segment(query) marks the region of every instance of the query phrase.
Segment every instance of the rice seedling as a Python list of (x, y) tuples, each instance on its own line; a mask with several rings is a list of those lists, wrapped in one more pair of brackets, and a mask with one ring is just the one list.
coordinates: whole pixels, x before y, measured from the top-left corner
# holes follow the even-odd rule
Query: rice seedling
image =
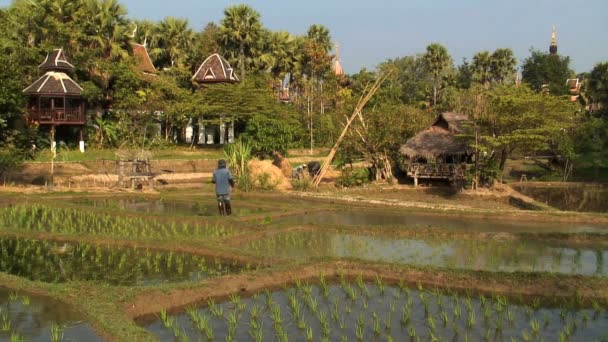
[(0, 331), (7, 332), (9, 332), (11, 329), (11, 322), (8, 317), (8, 315), (7, 313), (3, 313), (2, 316), (2, 322), (0, 325)]
[(26, 341), (24, 336), (19, 333), (15, 332), (13, 332), (12, 334), (11, 332), (10, 341), (13, 342), (24, 342)]
[(380, 334), (380, 321), (376, 312), (372, 312), (372, 326), (374, 335), (376, 335), (376, 336)]
[(311, 327), (308, 327), (306, 330), (306, 341), (308, 342), (312, 342), (313, 340), (313, 331)]
[(64, 334), (63, 327), (55, 323), (52, 323), (50, 330), (50, 334), (51, 342), (59, 342), (63, 340)]
[(209, 299), (207, 302), (209, 310), (214, 317), (219, 318), (223, 316), (223, 307), (216, 305), (213, 299)]
[(356, 328), (355, 333), (358, 341), (363, 341), (364, 337), (364, 327), (358, 325)]

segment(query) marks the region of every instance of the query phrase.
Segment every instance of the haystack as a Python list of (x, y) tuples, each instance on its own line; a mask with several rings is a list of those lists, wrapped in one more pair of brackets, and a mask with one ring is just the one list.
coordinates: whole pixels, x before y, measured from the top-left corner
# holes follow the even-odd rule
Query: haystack
[(280, 153), (276, 152), (273, 156), (273, 165), (277, 166), (281, 171), (284, 176), (288, 178), (291, 177), (293, 168), (289, 160), (286, 158)]
[(248, 167), (250, 175), (256, 185), (259, 185), (259, 180), (262, 174), (268, 174), (269, 178), (268, 181), (272, 184), (276, 184), (276, 190), (288, 190), (292, 188), (291, 184), (288, 179), (283, 175), (282, 171), (269, 160), (252, 160), (248, 163)]

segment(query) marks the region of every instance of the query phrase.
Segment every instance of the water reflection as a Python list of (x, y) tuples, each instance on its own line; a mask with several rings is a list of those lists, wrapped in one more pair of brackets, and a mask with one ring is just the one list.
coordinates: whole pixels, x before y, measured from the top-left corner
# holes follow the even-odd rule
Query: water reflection
[(321, 211), (283, 217), (276, 220), (271, 224), (275, 226), (294, 225), (308, 225), (321, 227), (378, 226), (415, 228), (416, 227), (437, 227), (456, 230), (483, 232), (552, 232), (575, 233), (608, 233), (608, 227), (584, 223), (544, 222), (530, 222), (515, 220), (494, 220), (477, 217), (444, 216), (434, 215), (426, 215), (408, 212), (401, 213), (384, 211), (361, 210), (357, 211), (344, 210), (342, 211)]
[(414, 265), (490, 271), (515, 272), (552, 272), (568, 274), (608, 276), (608, 267), (605, 262), (608, 257), (608, 250), (549, 246), (536, 242), (449, 240), (397, 239), (392, 237), (384, 237), (310, 231), (308, 232), (289, 232), (267, 239), (250, 242), (244, 247), (250, 251), (290, 258), (324, 257), (345, 258), (355, 258), (372, 261), (398, 263)]
[(0, 321), (4, 321), (4, 316), (10, 323), (9, 331), (0, 330), (0, 340), (4, 341), (8, 341), (10, 336), (17, 333), (24, 337), (26, 341), (51, 341), (51, 325), (54, 324), (60, 325), (63, 329), (63, 341), (101, 341), (101, 337), (97, 336), (90, 326), (82, 322), (82, 317), (71, 310), (68, 306), (57, 301), (46, 298), (32, 296), (28, 294), (12, 292), (7, 289), (0, 287), (0, 313), (2, 313), (2, 318)]

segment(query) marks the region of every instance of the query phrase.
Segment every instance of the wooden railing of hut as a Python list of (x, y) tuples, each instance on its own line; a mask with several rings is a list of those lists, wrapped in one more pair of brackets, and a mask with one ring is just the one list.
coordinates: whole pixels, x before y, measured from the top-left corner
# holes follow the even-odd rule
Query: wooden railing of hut
[(74, 108), (66, 108), (44, 109), (32, 109), (28, 111), (28, 117), (30, 121), (44, 125), (51, 124), (67, 124), (82, 125), (86, 123), (86, 117), (81, 108), (78, 107)]
[(407, 176), (414, 178), (415, 186), (418, 186), (418, 179), (446, 179), (452, 181), (465, 179), (466, 169), (466, 165), (462, 164), (444, 163), (409, 163), (407, 169)]

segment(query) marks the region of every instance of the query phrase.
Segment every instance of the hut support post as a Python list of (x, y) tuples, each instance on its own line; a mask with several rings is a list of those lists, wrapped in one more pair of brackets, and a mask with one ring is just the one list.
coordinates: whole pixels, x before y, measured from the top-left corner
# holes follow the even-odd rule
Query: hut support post
[(84, 134), (84, 126), (81, 126), (79, 132), (80, 139), (79, 142), (79, 148), (81, 153), (84, 153), (85, 151)]
[(414, 178), (414, 183), (415, 187), (418, 187), (418, 178), (416, 175)]

